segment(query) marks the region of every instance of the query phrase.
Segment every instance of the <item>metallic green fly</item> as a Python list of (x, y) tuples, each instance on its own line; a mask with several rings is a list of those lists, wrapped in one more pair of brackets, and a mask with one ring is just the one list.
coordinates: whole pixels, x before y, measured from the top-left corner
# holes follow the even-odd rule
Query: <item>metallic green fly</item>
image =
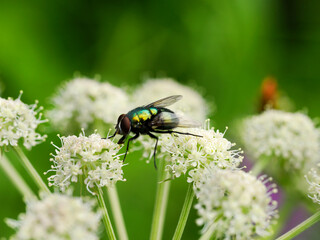
[(123, 135), (117, 144), (123, 144), (126, 139), (132, 131), (135, 135), (128, 140), (127, 146), (123, 161), (125, 160), (127, 153), (129, 149), (129, 145), (131, 141), (138, 138), (140, 134), (147, 135), (156, 140), (156, 142), (153, 155), (154, 159), (154, 165), (156, 168), (156, 159), (155, 159), (158, 142), (158, 137), (152, 133), (169, 134), (174, 133), (178, 134), (189, 135), (197, 137), (202, 137), (202, 136), (189, 133), (175, 131), (172, 129), (179, 127), (189, 128), (192, 127), (197, 127), (200, 125), (193, 121), (185, 120), (169, 109), (165, 107), (173, 104), (181, 99), (183, 97), (180, 95), (174, 95), (159, 100), (144, 106), (138, 107), (130, 111), (126, 114), (121, 114), (118, 119), (117, 123), (115, 127), (116, 131), (109, 139), (114, 137), (117, 134)]

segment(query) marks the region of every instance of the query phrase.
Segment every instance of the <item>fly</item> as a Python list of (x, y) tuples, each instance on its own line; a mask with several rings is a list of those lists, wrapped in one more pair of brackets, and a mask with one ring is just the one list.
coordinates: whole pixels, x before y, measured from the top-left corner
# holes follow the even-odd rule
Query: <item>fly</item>
[(127, 155), (129, 148), (130, 142), (138, 138), (140, 134), (145, 135), (149, 135), (151, 138), (156, 139), (153, 156), (155, 169), (156, 167), (156, 159), (155, 159), (158, 142), (158, 137), (152, 133), (169, 134), (174, 133), (178, 134), (195, 136), (196, 137), (202, 137), (202, 136), (189, 133), (174, 131), (175, 128), (179, 127), (183, 127), (187, 128), (200, 126), (196, 123), (191, 121), (186, 121), (181, 118), (175, 113), (166, 107), (173, 104), (181, 99), (183, 97), (180, 95), (174, 95), (159, 100), (143, 106), (138, 107), (130, 111), (126, 114), (121, 114), (118, 119), (117, 123), (115, 127), (116, 131), (109, 139), (114, 137), (117, 134), (123, 135), (118, 142), (118, 144), (123, 144), (126, 139), (132, 131), (135, 135), (129, 139), (127, 145), (126, 150), (123, 161), (124, 161)]

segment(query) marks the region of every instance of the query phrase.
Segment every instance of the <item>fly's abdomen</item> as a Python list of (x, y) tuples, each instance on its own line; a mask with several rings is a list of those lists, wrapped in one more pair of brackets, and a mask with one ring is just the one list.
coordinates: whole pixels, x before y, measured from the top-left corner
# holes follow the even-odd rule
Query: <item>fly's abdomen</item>
[(173, 112), (167, 109), (163, 108), (159, 112), (152, 120), (150, 123), (152, 129), (165, 130), (169, 130), (175, 128), (179, 125), (179, 119), (177, 115)]

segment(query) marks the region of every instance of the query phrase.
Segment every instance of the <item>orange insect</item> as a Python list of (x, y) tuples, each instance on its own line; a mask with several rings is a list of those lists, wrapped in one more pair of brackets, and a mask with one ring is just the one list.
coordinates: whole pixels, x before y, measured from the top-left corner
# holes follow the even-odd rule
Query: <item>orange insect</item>
[(278, 85), (276, 79), (273, 77), (269, 76), (265, 78), (264, 77), (261, 88), (261, 98), (259, 108), (259, 112), (261, 112), (269, 108), (273, 109), (277, 109), (278, 107), (278, 102), (277, 104), (278, 98)]

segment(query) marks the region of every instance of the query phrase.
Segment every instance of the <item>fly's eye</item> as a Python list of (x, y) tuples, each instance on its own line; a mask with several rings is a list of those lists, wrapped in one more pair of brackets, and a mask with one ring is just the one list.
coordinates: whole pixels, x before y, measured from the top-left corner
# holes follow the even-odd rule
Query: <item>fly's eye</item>
[(125, 114), (121, 114), (118, 118), (117, 122), (119, 123), (123, 118), (124, 118)]
[(131, 123), (128, 117), (126, 116), (125, 115), (121, 121), (120, 126), (120, 127), (122, 131), (124, 134), (128, 134), (130, 131), (131, 127)]

